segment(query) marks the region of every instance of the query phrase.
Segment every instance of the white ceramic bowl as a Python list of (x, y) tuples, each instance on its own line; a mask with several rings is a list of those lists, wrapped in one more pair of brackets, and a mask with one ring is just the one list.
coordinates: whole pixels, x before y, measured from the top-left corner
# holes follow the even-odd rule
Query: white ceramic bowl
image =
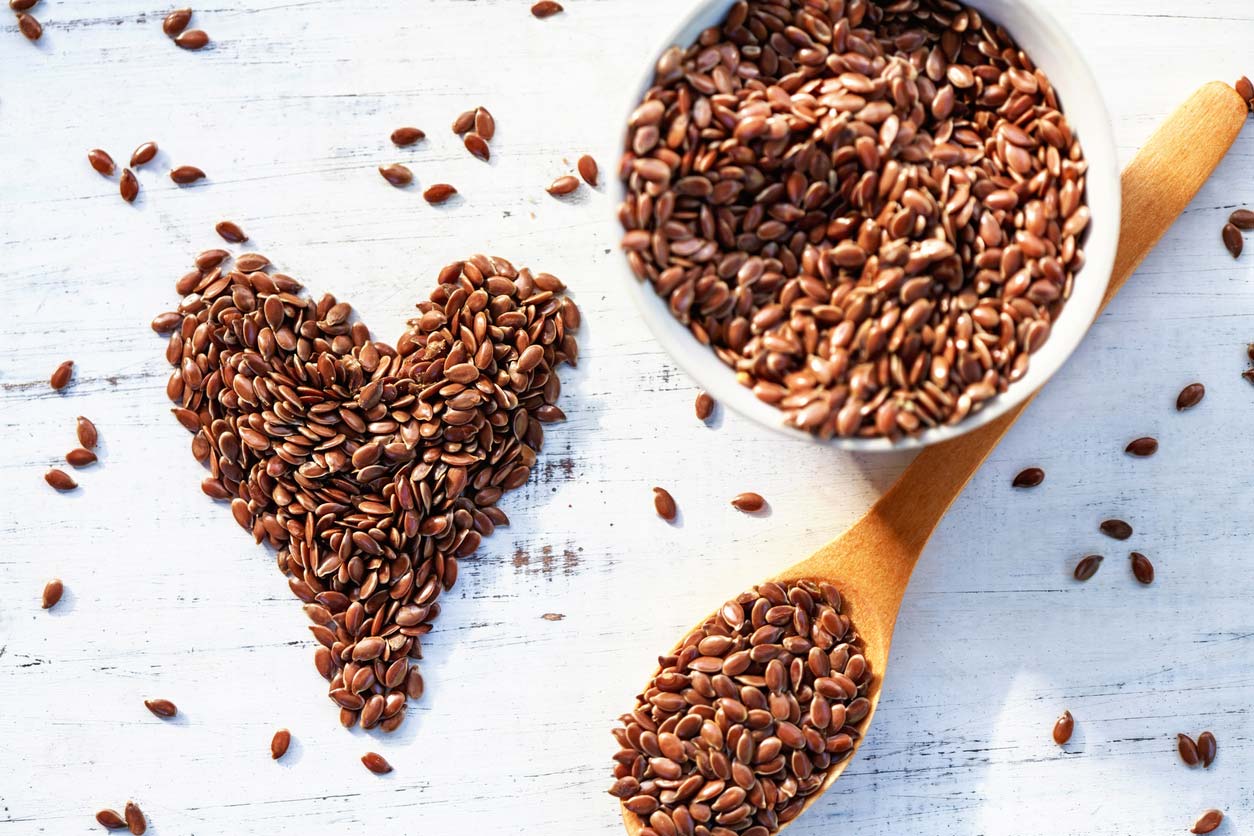
[[(1121, 202), (1120, 176), (1109, 116), (1093, 74), (1071, 40), (1045, 8), (1045, 0), (968, 0), (968, 4), (1005, 28), (1052, 81), (1069, 122), (1078, 135), (1088, 161), (1087, 196), (1092, 218), (1085, 250), (1087, 263), (1075, 279), (1073, 291), (1045, 346), (1033, 354), (1028, 374), (960, 424), (927, 429), (921, 435), (892, 442), (886, 439), (834, 438), (825, 442), (801, 430), (787, 426), (779, 409), (759, 401), (748, 388), (737, 383), (734, 371), (720, 361), (709, 348), (700, 344), (670, 312), (665, 301), (656, 295), (650, 283), (638, 280), (622, 258), (621, 271), (629, 291), (651, 330), (679, 366), (718, 401), (770, 430), (849, 450), (882, 451), (917, 448), (951, 439), (996, 419), (1042, 386), (1077, 348), (1097, 314), (1111, 274), (1119, 235)], [(721, 22), (734, 0), (701, 0), (648, 59), (642, 80), (624, 109), (623, 125), (651, 84), (656, 60), (670, 45), (691, 45), (702, 30)], [(625, 195), (623, 183), (613, 180), (617, 205)], [(614, 234), (621, 237), (622, 229), (614, 220)]]

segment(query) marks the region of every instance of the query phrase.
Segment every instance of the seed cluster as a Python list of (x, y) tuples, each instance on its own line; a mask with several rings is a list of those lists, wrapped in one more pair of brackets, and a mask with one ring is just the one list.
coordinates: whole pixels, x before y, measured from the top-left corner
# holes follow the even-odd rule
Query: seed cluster
[(727, 603), (681, 642), (675, 653), (659, 658), (659, 671), (613, 733), (619, 744), (611, 794), (646, 822), (642, 836), (684, 833), (765, 836), (799, 815), (808, 797), (819, 790), (830, 767), (851, 755), (870, 705), (865, 693), (872, 677), (849, 617), (841, 613), (841, 597), (834, 586), (803, 581), (796, 584), (765, 583)]
[(1030, 355), (1044, 344), (1084, 262), (1083, 241), (1091, 217), (1085, 199), (1087, 163), (1048, 79), (1000, 26), (950, 0), (904, 0), (890, 4), (744, 0), (688, 48), (673, 47), (658, 60), (654, 83), (631, 118), (620, 170), (628, 191), (619, 213), (627, 259), (637, 276), (649, 282), (699, 342), (709, 345), (761, 401), (780, 407), (788, 424), (822, 436), (897, 437), (960, 421), (1027, 373)]
[(406, 697), (419, 698), (424, 684), (414, 660), (440, 608), (438, 597), (456, 583), (459, 561), (473, 555), (482, 538), (509, 521), (496, 505), (503, 492), (525, 484), (543, 441), (543, 423), (560, 420), (558, 366), (576, 361), (579, 312), (555, 276), (516, 269), (503, 259), (478, 255), (443, 268), (436, 288), (395, 346), (371, 340), (365, 324), (351, 321), (351, 306), (328, 295), (316, 300), (299, 294), (300, 285), (287, 275), (266, 272), (268, 258), (242, 254), (229, 271), (226, 251), (209, 251), (178, 285), (185, 296), (173, 316), (164, 313), (153, 323), (172, 330), (166, 356), (175, 369), (167, 386), (176, 418), (193, 434), (192, 452), (210, 471), (201, 488), (208, 496), (228, 502), (239, 526), (278, 549), (278, 564), (312, 622), (317, 670), (330, 681), (330, 698), (341, 707), (341, 723), (394, 730), (403, 720)]

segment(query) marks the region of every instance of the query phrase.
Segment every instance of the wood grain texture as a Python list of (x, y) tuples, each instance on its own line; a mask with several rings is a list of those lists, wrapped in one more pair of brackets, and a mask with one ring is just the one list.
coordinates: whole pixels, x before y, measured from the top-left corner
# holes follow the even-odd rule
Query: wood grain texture
[[(165, 9), (130, 0), (44, 0), (36, 8), (45, 36), (32, 46), (7, 18), (0, 32), (0, 308), (6, 314), (0, 350), (0, 564), (7, 592), (0, 616), (0, 836), (94, 834), (94, 811), (137, 799), (157, 836), (366, 832), (616, 834), (622, 827), (608, 786), (611, 720), (627, 707), (655, 657), (719, 591), (742, 587), (818, 547), (859, 517), (906, 463), (899, 457), (854, 457), (772, 437), (720, 410), (709, 428), (692, 417), (693, 388), (654, 346), (626, 296), (609, 201), (601, 189), (554, 201), (542, 189), (589, 151), (611, 172), (623, 112), (657, 38), (683, 10), (669, 0), (566, 0), (566, 13), (537, 22), (523, 0), (272, 0), (198, 10), (193, 23), (214, 39), (200, 54), (177, 49), (159, 31)], [(1230, 209), (1254, 203), (1254, 135), (1249, 132), (961, 496), (930, 542), (897, 624), (890, 681), (870, 739), (835, 791), (793, 826), (789, 834), (1136, 834), (1184, 832), (1202, 808), (1224, 807), (1227, 833), (1247, 832), (1254, 815), (1251, 648), (1254, 584), (1244, 566), (1250, 535), (1253, 388), (1239, 378), (1254, 331), (1254, 260), (1231, 261), (1218, 237)], [(580, 368), (564, 375), (567, 423), (551, 427), (535, 480), (501, 503), (513, 521), (467, 562), (426, 647), (428, 692), (395, 738), (341, 730), (314, 667), (303, 614), (268, 556), (197, 490), (201, 474), (165, 404), (163, 347), (146, 323), (173, 303), (172, 283), (230, 217), (284, 270), (352, 302), (381, 339), (394, 338), (444, 262), (480, 250), (565, 278), (585, 314)], [(1167, 113), (1201, 82), (1246, 74), (1254, 21), (1244, 0), (1094, 0), (1058, 10), (1100, 77), (1125, 163)], [(86, 164), (86, 150), (102, 146), (120, 161), (146, 139), (162, 145), (133, 207)], [(74, 416), (96, 421), (101, 463), (78, 473), (79, 491), (55, 496), (40, 477), (74, 445)], [(462, 108), (487, 105), (498, 123), (489, 164), (471, 158), (447, 127)], [(1174, 734), (1212, 729), (1220, 755), (1208, 772), (1186, 770), (1174, 755)], [(675, 494), (681, 516), (670, 526), (654, 517), (649, 488), (658, 483)], [(411, 166), (417, 186), (395, 191), (375, 171), (389, 161)], [(1130, 548), (1155, 561), (1156, 584), (1142, 589), (1126, 566)], [(1096, 523), (1117, 514), (1135, 525), (1134, 539), (1116, 548)], [(1074, 560), (1096, 550), (1108, 559), (1087, 585), (1069, 580)], [(1064, 707), (1077, 717), (1074, 740), (1060, 753), (1048, 732)], [(442, 207), (427, 207), (419, 191), (434, 182), (452, 182), (462, 194)], [(1177, 415), (1174, 395), (1195, 379), (1209, 387), (1200, 407)], [(763, 493), (771, 511), (743, 516), (727, 500), (745, 489)], [(203, 167), (208, 180), (180, 190), (164, 174), (179, 163)], [(1160, 453), (1143, 461), (1123, 455), (1124, 444), (1143, 434), (1160, 438)], [(1047, 470), (1041, 488), (1011, 492), (1010, 478), (1028, 464)], [(388, 134), (407, 123), (426, 129), (428, 140), (396, 150)], [(75, 382), (58, 395), (47, 377), (67, 357), (77, 360)], [(152, 696), (176, 701), (181, 717), (163, 723), (142, 706)], [(396, 771), (373, 777), (358, 762), (365, 750), (381, 751)], [(56, 609), (39, 609), (40, 589), (53, 576), (66, 582)], [(280, 726), (294, 733), (288, 756), (273, 763), (267, 745)]]

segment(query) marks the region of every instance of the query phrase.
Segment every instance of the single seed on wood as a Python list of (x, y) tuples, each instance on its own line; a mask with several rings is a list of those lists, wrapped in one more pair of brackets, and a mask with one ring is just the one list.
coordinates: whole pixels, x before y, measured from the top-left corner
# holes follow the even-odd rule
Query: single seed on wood
[(491, 113), (484, 107), (480, 107), (475, 110), (474, 127), (474, 131), (486, 141), (491, 141), (495, 133), (495, 120)]
[(387, 182), (396, 187), (402, 187), (410, 184), (413, 180), (413, 175), (411, 170), (406, 166), (399, 164), (392, 164), (385, 166), (380, 166), (378, 170), (381, 175)]
[(1196, 820), (1191, 829), (1190, 832), (1194, 834), (1207, 834), (1212, 832), (1219, 827), (1223, 820), (1224, 816), (1220, 810), (1216, 809), (1210, 809), (1205, 812)]
[(444, 203), (457, 193), (456, 188), (449, 184), (440, 183), (433, 185), (424, 191), (423, 196), (428, 203), (434, 205)]
[(189, 50), (198, 50), (203, 48), (208, 45), (210, 39), (205, 31), (197, 29), (184, 31), (173, 40), (179, 47)]
[(1012, 483), (1012, 487), (1017, 488), (1032, 488), (1038, 486), (1043, 483), (1045, 476), (1045, 472), (1040, 467), (1030, 467), (1018, 473), (1015, 477)]
[(139, 184), (137, 179), (133, 172), (129, 168), (125, 168), (122, 172), (119, 183), (119, 192), (121, 196), (126, 202), (131, 203), (137, 198), (139, 191)]
[(1125, 452), (1137, 457), (1148, 457), (1154, 455), (1158, 449), (1158, 441), (1152, 437), (1143, 437), (1134, 440), (1127, 445)]
[(595, 160), (592, 156), (586, 154), (581, 156), (577, 162), (577, 168), (580, 175), (589, 186), (597, 187), (599, 173), (598, 166)]
[(1241, 232), (1233, 223), (1226, 223), (1222, 229), (1222, 239), (1225, 246), (1234, 259), (1239, 258), (1243, 250), (1243, 237)]
[(1077, 564), (1073, 572), (1074, 578), (1079, 581), (1087, 581), (1095, 575), (1103, 560), (1103, 557), (1099, 555), (1088, 555), (1080, 560)]
[(114, 810), (105, 808), (97, 812), (95, 816), (97, 823), (106, 828), (112, 830), (126, 828), (127, 824), (120, 814)]
[(391, 141), (396, 145), (402, 147), (412, 145), (425, 138), (425, 133), (421, 130), (415, 127), (402, 127), (393, 131), (391, 135)]
[(226, 220), (218, 222), (215, 226), (215, 229), (219, 236), (229, 243), (243, 243), (248, 241), (248, 236), (239, 225), (232, 221)]
[(186, 185), (194, 183), (204, 178), (206, 174), (196, 166), (184, 165), (175, 168), (171, 170), (170, 175), (171, 180), (177, 184), (182, 185)]
[(39, 40), (43, 31), (42, 26), (36, 18), (30, 15), (20, 12), (17, 16), (18, 25), (21, 32), (27, 39), (33, 42)]
[(76, 420), (76, 434), (81, 446), (88, 449), (94, 449), (98, 442), (98, 432), (93, 422), (83, 416), (78, 416)]
[(579, 188), (579, 180), (575, 177), (571, 175), (564, 175), (553, 181), (547, 189), (548, 193), (556, 197), (568, 195)]
[(1254, 106), (1254, 84), (1247, 76), (1241, 76), (1234, 85), (1236, 90), (1246, 102)]
[(48, 471), (45, 475), (45, 481), (56, 490), (64, 492), (74, 490), (79, 486), (66, 472), (55, 468)]
[(149, 141), (143, 143), (135, 149), (132, 155), (130, 163), (132, 168), (137, 168), (152, 161), (158, 152), (158, 146), (156, 142)]
[(1254, 230), (1254, 211), (1246, 209), (1239, 209), (1230, 214), (1229, 223), (1241, 230), (1246, 231)]
[(559, 3), (554, 0), (539, 0), (539, 2), (534, 3), (531, 8), (531, 12), (533, 16), (539, 19), (547, 18), (563, 11), (564, 7)]
[(662, 487), (653, 487), (655, 510), (660, 517), (669, 522), (674, 521), (677, 514), (677, 507), (675, 501), (670, 493)]
[(456, 118), (452, 124), (452, 130), (455, 134), (460, 135), (472, 130), (474, 126), (477, 109), (472, 109), (463, 112)]
[(1054, 742), (1058, 745), (1064, 745), (1071, 739), (1074, 729), (1074, 720), (1073, 716), (1069, 710), (1065, 710), (1062, 715), (1058, 718), (1053, 728), (1052, 735)]
[(150, 712), (159, 717), (164, 718), (170, 718), (176, 716), (177, 712), (177, 708), (174, 703), (166, 699), (146, 699), (144, 703)]
[(695, 413), (697, 418), (702, 421), (706, 421), (712, 415), (715, 405), (715, 401), (712, 396), (703, 391), (699, 391), (695, 400)]
[(1130, 556), (1133, 574), (1137, 581), (1144, 585), (1152, 584), (1154, 577), (1154, 568), (1151, 562), (1144, 554), (1137, 552), (1132, 552)]
[(368, 752), (361, 759), (364, 766), (370, 771), (375, 774), (383, 774), (390, 773), (393, 769), (386, 759), (374, 752)]
[(135, 802), (128, 800), (124, 809), (124, 814), (127, 825), (132, 836), (141, 836), (145, 833), (147, 826), (146, 819), (141, 809)]
[(56, 605), (60, 600), (63, 594), (63, 582), (59, 579), (53, 579), (47, 583), (43, 590), (41, 605), (43, 609), (49, 609)]
[(281, 729), (275, 733), (272, 739), (270, 748), (272, 759), (276, 760), (282, 758), (289, 748), (291, 737), (290, 731), (286, 729)]
[(1185, 387), (1178, 396), (1176, 403), (1176, 407), (1178, 411), (1182, 411), (1192, 408), (1202, 401), (1205, 395), (1205, 388), (1203, 384), (1199, 383), (1192, 383)]
[(1200, 761), (1197, 745), (1190, 736), (1181, 733), (1177, 735), (1177, 748), (1180, 758), (1187, 766), (1192, 767), (1197, 766)]
[(55, 390), (60, 390), (66, 387), (70, 381), (75, 363), (71, 359), (61, 363), (54, 371), (50, 378), (50, 385)]
[(465, 148), (475, 157), (483, 161), (488, 161), (490, 158), (490, 150), (486, 141), (477, 133), (472, 131), (465, 134), (463, 140)]
[(1101, 533), (1118, 540), (1126, 540), (1132, 536), (1133, 532), (1132, 526), (1125, 521), (1118, 519), (1109, 519), (1103, 521), (1099, 526)]
[(116, 169), (115, 164), (110, 155), (102, 149), (93, 149), (88, 152), (89, 165), (99, 173), (104, 176), (112, 176)]
[(759, 494), (752, 492), (744, 492), (732, 498), (731, 503), (737, 510), (746, 513), (754, 513), (760, 511), (765, 507), (766, 503), (765, 499)]
[(162, 26), (164, 33), (173, 39), (183, 32), (189, 23), (192, 15), (192, 9), (181, 9), (170, 12), (164, 19)]
[(1201, 761), (1203, 768), (1208, 768), (1213, 762), (1217, 753), (1217, 741), (1213, 733), (1209, 731), (1205, 731), (1197, 738), (1197, 745), (1198, 755)]
[(26, 11), (34, 7), (38, 2), (38, 0), (9, 0), (10, 9), (16, 12)]
[(84, 467), (97, 461), (97, 456), (89, 450), (81, 448), (76, 448), (67, 453), (65, 457), (68, 464), (74, 467)]

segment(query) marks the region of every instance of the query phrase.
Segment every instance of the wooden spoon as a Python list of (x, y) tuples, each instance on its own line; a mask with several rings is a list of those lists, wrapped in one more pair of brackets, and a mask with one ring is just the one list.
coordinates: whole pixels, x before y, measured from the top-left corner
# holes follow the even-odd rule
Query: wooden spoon
[[(954, 440), (923, 450), (896, 482), (852, 528), (808, 558), (767, 579), (782, 582), (807, 579), (837, 584), (864, 647), (863, 652), (873, 676), (865, 694), (871, 703), (864, 731), (878, 706), (895, 623), (911, 574), (928, 540), (955, 498), (1029, 403), (1031, 397), (999, 419)], [(1122, 176), (1122, 229), (1113, 272), (1102, 306), (1110, 301), (1207, 180), (1235, 140), (1248, 116), (1247, 106), (1234, 89), (1217, 81), (1202, 87), (1158, 129), (1127, 167)], [(841, 776), (851, 757), (831, 767), (819, 792), (808, 797), (803, 813)], [(637, 836), (645, 825), (639, 817), (624, 808), (623, 817), (629, 835)]]

